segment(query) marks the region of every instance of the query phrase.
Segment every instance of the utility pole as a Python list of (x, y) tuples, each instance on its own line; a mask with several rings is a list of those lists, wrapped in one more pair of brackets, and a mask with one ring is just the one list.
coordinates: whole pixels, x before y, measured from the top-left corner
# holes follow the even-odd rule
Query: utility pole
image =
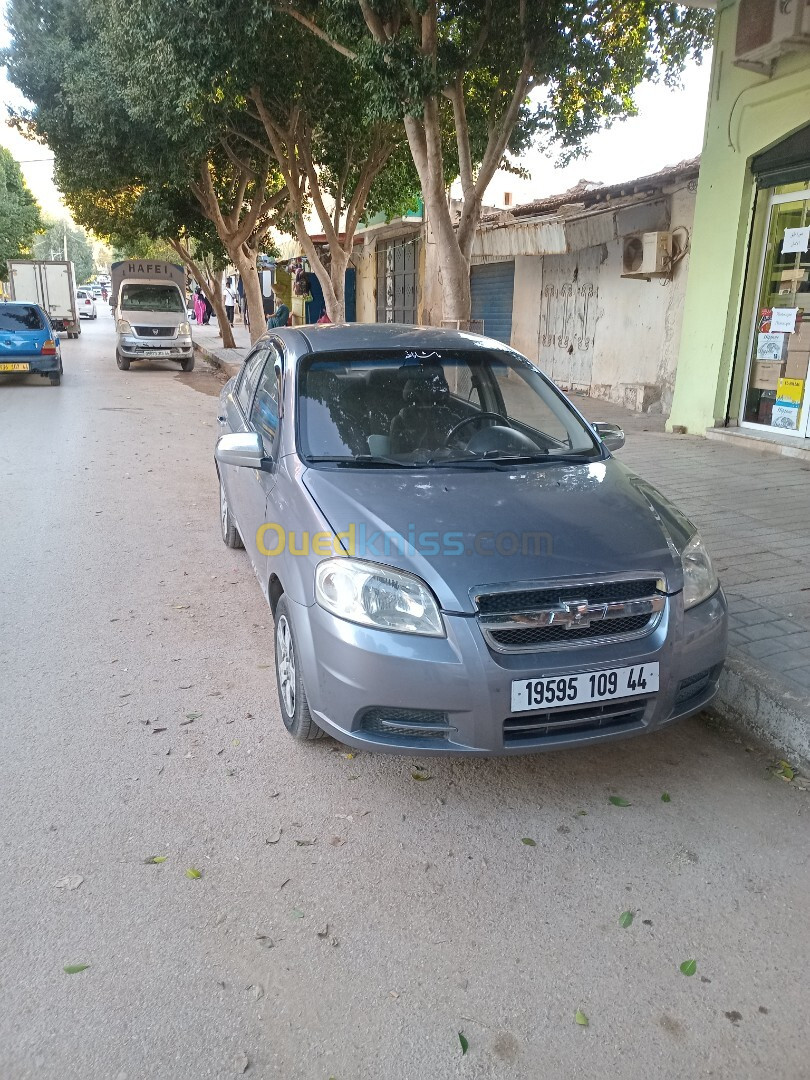
[(67, 233), (67, 223), (68, 222), (64, 221), (64, 261), (68, 262), (68, 256)]

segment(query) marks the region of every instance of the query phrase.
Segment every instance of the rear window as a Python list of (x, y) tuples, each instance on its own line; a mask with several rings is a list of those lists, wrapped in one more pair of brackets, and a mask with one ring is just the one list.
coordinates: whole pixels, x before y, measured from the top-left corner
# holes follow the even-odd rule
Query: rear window
[(34, 331), (46, 329), (41, 312), (33, 305), (24, 305), (2, 304), (0, 308), (0, 331)]
[(150, 284), (126, 284), (122, 288), (121, 309), (131, 311), (170, 312), (180, 312), (185, 313), (185, 304), (178, 288), (172, 285)]

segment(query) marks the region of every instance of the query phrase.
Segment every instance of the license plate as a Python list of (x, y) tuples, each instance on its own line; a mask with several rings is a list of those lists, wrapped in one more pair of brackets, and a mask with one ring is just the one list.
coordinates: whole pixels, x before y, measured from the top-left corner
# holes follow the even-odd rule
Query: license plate
[(536, 679), (516, 680), (512, 682), (511, 709), (513, 713), (531, 710), (546, 709), (653, 693), (659, 690), (659, 664), (655, 662), (642, 665), (586, 672), (573, 675)]
[(30, 370), (30, 367), (29, 363), (0, 363), (0, 371), (5, 372), (26, 372)]

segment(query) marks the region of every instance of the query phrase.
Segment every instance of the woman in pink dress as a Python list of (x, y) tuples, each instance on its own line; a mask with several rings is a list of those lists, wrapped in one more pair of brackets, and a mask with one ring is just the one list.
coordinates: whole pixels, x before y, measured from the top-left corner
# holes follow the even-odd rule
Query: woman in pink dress
[(202, 293), (201, 288), (198, 286), (195, 293), (194, 305), (195, 319), (198, 326), (202, 326), (205, 313), (205, 304)]

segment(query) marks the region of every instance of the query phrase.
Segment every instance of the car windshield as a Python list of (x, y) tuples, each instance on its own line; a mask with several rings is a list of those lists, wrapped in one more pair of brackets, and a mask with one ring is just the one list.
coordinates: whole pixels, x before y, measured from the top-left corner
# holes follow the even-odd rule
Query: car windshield
[(511, 351), (482, 348), (468, 350), (405, 350), (359, 351), (310, 355), (300, 363), (297, 393), (299, 447), (304, 459), (347, 465), (393, 467), (454, 465), (493, 466), (514, 463), (546, 463), (558, 460), (595, 460), (603, 455), (598, 442), (558, 390), (527, 361)]
[(176, 286), (156, 284), (126, 284), (122, 290), (121, 306), (123, 310), (157, 312), (180, 313), (185, 311), (185, 306), (179, 290)]
[(2, 304), (0, 308), (0, 331), (37, 331), (45, 329), (43, 318), (37, 307), (29, 305), (18, 305)]

